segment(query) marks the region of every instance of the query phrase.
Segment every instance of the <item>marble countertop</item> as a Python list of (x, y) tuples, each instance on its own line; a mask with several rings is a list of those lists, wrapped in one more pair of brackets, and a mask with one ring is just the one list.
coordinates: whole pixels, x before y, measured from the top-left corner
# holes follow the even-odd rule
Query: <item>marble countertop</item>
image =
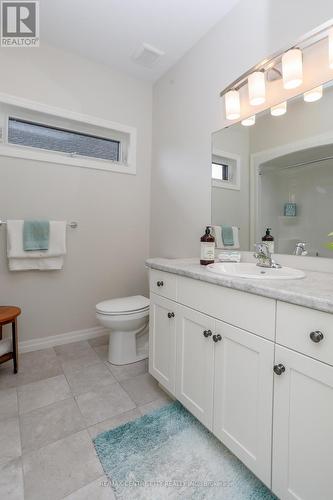
[(306, 307), (326, 312), (333, 313), (333, 274), (311, 271), (305, 271), (306, 277), (302, 279), (290, 280), (266, 280), (250, 279), (222, 276), (208, 271), (205, 267), (200, 265), (198, 259), (179, 259), (151, 258), (146, 261), (147, 267), (211, 283), (217, 285), (259, 295)]

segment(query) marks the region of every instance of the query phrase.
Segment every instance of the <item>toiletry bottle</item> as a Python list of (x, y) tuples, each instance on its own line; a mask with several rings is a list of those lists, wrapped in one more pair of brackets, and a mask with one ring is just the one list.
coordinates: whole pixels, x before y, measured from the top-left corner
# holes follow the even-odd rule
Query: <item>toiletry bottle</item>
[(214, 263), (215, 257), (215, 239), (213, 235), (211, 234), (209, 225), (208, 227), (207, 225), (205, 232), (205, 233), (201, 238), (201, 247), (200, 264), (203, 265), (207, 265), (213, 263)]
[(270, 253), (274, 253), (274, 238), (271, 234), (271, 228), (267, 228), (266, 230), (266, 234), (262, 237), (262, 241), (268, 246)]

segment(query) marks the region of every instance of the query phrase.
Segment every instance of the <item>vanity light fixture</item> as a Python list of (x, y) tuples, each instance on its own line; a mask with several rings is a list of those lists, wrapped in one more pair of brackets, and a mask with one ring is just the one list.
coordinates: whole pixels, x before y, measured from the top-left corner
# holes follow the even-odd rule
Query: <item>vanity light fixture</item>
[(282, 59), (282, 67), (283, 81), (283, 85), (285, 89), (294, 89), (301, 85), (303, 80), (303, 69), (302, 52), (299, 48), (295, 48), (289, 50), (283, 54)]
[(263, 71), (256, 71), (249, 75), (248, 79), (248, 83), (249, 101), (252, 106), (256, 106), (264, 103), (266, 98), (265, 74)]
[(229, 120), (234, 120), (239, 118), (240, 116), (240, 101), (239, 92), (236, 90), (229, 90), (225, 95), (225, 104), (226, 118)]
[(241, 123), (244, 126), (251, 126), (255, 124), (255, 115), (254, 115), (252, 116), (251, 116), (247, 118), (242, 120)]
[(305, 92), (303, 96), (305, 102), (314, 102), (320, 99), (322, 99), (321, 98), (323, 94), (323, 89), (322, 85), (319, 86), (314, 88), (309, 91)]
[[(329, 73), (328, 66), (333, 70), (333, 18), (297, 40), (294, 45), (263, 60), (244, 73), (220, 92), (220, 96), (225, 98), (225, 112), (227, 120), (238, 120), (247, 114), (249, 105), (256, 106), (263, 105), (266, 100), (266, 94), (275, 97), (280, 87), (280, 99), (286, 99), (286, 92), (282, 89), (291, 90), (297, 89), (303, 82), (303, 54), (306, 56), (309, 49), (319, 42), (323, 42), (319, 47), (319, 51), (327, 50), (329, 59), (324, 72)], [(312, 102), (320, 98), (323, 90), (319, 87), (305, 93), (304, 97), (305, 101)], [(283, 102), (271, 108), (271, 116), (280, 116), (286, 113), (287, 103)], [(281, 79), (281, 86), (273, 83)], [(244, 111), (241, 111), (241, 105), (244, 101)], [(240, 89), (247, 88), (245, 93)], [(242, 98), (241, 104), (240, 94)]]
[(332, 27), (329, 31), (328, 40), (329, 62), (329, 67), (333, 69), (333, 29)]
[(285, 114), (287, 110), (287, 102), (285, 101), (281, 103), (272, 107), (270, 111), (272, 116), (281, 116)]

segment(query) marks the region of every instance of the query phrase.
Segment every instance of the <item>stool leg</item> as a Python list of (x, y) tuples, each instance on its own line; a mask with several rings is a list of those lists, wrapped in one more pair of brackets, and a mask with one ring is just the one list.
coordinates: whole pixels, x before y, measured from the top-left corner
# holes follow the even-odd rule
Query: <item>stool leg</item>
[(12, 336), (13, 352), (14, 372), (15, 373), (17, 373), (18, 369), (18, 347), (17, 328), (17, 323), (16, 318), (12, 323)]

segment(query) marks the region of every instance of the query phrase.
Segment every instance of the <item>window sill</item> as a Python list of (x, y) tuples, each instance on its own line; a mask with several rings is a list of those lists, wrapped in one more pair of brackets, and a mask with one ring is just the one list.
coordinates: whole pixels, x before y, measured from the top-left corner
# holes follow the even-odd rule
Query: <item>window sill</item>
[(235, 190), (240, 190), (240, 186), (236, 184), (227, 181), (223, 181), (216, 179), (212, 179), (212, 187)]
[(6, 144), (0, 144), (0, 156), (25, 159), (70, 166), (121, 173), (134, 175), (136, 174), (136, 170), (135, 166), (116, 162), (110, 162), (105, 160), (101, 160), (76, 156), (73, 157), (68, 155), (46, 151), (29, 149), (30, 148), (23, 148)]

